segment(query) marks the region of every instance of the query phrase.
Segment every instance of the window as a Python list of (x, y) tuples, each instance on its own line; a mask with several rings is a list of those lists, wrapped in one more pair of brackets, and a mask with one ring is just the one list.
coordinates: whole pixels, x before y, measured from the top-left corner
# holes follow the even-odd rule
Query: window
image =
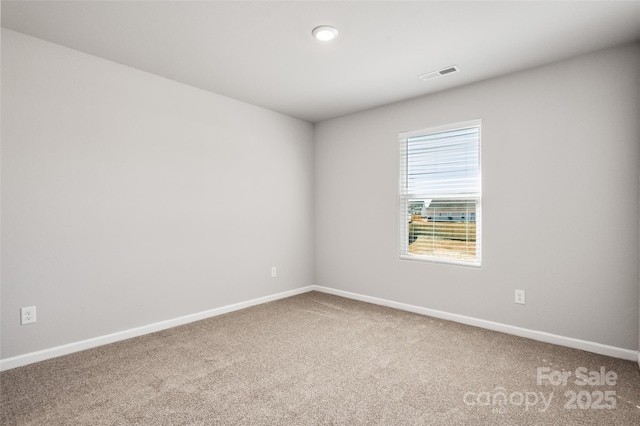
[(399, 205), (400, 227), (400, 256), (404, 259), (426, 260), (476, 266), (480, 266), (481, 252), (481, 187), (480, 146), (481, 120), (476, 120), (441, 127), (400, 134), (400, 184)]

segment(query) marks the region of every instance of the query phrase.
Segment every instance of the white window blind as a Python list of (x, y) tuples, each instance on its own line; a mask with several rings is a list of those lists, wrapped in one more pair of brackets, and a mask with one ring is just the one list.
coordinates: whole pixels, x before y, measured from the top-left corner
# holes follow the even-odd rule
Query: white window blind
[(479, 266), (481, 255), (481, 216), (480, 119), (436, 128), (400, 134), (400, 201), (399, 205), (400, 225), (400, 255), (404, 258), (450, 262)]

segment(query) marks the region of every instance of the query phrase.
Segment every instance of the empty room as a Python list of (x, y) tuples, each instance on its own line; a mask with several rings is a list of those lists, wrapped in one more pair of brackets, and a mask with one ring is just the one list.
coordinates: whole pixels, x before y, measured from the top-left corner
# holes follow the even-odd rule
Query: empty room
[(0, 425), (639, 425), (640, 414), (640, 1), (1, 1)]

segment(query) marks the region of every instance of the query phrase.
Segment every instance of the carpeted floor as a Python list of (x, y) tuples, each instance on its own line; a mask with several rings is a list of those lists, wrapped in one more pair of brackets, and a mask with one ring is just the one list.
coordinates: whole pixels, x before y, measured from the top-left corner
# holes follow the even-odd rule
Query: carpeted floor
[[(9, 425), (364, 425), (640, 425), (640, 371), (634, 363), (315, 292), (311, 292), (163, 331), (0, 373), (0, 424)], [(578, 385), (584, 375), (591, 382)]]

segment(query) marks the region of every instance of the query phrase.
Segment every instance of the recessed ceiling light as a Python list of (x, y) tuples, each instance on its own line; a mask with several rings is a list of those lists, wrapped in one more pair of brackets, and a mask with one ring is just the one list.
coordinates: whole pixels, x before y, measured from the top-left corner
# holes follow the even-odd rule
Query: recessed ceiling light
[(336, 28), (329, 26), (319, 26), (313, 29), (312, 34), (317, 40), (322, 41), (330, 41), (334, 39), (338, 36), (338, 32)]

